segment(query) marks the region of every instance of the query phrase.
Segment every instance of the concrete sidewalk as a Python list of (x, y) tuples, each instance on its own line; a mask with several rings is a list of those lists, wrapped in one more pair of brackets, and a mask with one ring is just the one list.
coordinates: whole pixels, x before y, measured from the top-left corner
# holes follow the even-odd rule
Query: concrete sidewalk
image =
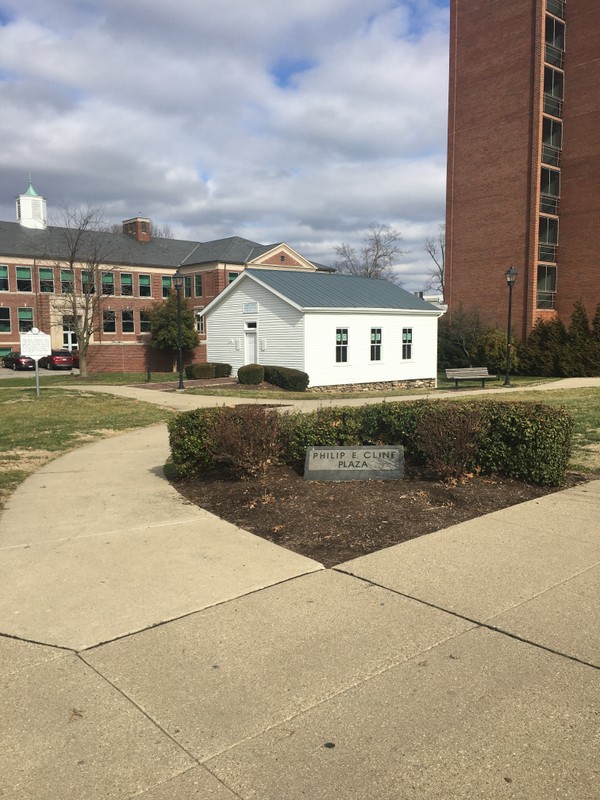
[(161, 475), (168, 448), (164, 425), (89, 444), (50, 463), (18, 488), (1, 519), (0, 550), (0, 796), (16, 800), (83, 800), (101, 798), (253, 800), (367, 800), (509, 798), (595, 800), (598, 796), (600, 693), (600, 480), (544, 497), (328, 569), (234, 527), (183, 501)]

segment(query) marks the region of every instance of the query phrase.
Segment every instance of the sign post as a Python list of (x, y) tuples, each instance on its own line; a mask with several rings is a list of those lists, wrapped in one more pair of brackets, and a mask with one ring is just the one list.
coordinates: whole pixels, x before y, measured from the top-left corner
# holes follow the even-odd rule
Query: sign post
[(36, 386), (36, 396), (40, 396), (39, 375), (39, 359), (45, 356), (51, 355), (51, 339), (50, 335), (44, 333), (33, 327), (30, 332), (20, 334), (20, 351), (22, 355), (32, 358), (35, 362)]

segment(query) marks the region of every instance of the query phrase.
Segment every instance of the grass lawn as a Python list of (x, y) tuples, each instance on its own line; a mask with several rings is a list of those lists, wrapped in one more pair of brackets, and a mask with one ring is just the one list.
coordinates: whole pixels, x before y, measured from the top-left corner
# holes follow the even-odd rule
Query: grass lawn
[[(101, 373), (92, 373), (86, 379), (75, 373), (50, 371), (40, 369), (40, 384), (42, 388), (46, 387), (93, 384), (112, 385), (123, 385), (143, 383), (147, 383), (147, 372)], [(35, 372), (26, 372), (21, 374), (15, 373), (15, 377), (3, 378), (0, 387), (35, 387)], [(151, 372), (151, 379), (153, 383), (178, 381), (178, 373), (168, 372)]]
[(40, 397), (36, 397), (35, 388), (29, 389), (10, 388), (0, 384), (0, 506), (20, 482), (42, 465), (61, 453), (74, 448), (87, 441), (164, 421), (172, 414), (169, 410), (141, 402), (95, 393), (76, 392), (61, 390), (57, 384), (42, 390)]

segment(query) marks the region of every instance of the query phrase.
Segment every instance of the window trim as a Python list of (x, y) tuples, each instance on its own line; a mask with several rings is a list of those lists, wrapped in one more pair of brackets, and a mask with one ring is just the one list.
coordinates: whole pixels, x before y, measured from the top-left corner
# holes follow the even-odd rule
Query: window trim
[[(10, 334), (12, 331), (12, 318), (11, 311), (10, 307), (6, 306), (2, 306), (0, 309), (0, 314), (7, 311), (7, 320), (1, 321), (0, 319), (0, 333), (5, 334)], [(5, 331), (1, 329), (3, 322), (8, 323), (8, 327)]]
[[(104, 296), (115, 296), (115, 277), (113, 271), (101, 271), (101, 294)], [(105, 288), (110, 286), (110, 291), (105, 291)], [(109, 278), (111, 280), (105, 280), (105, 278)]]
[[(34, 309), (31, 307), (17, 307), (17, 325), (19, 333), (29, 332), (34, 326)], [(27, 312), (27, 321), (30, 321), (30, 325), (26, 328), (22, 328), (22, 317), (21, 312)]]
[[(127, 272), (120, 272), (119, 276), (120, 296), (132, 297), (134, 293), (133, 280), (133, 273)], [(127, 278), (130, 280), (124, 282), (123, 278)]]
[[(16, 266), (16, 278), (17, 292), (26, 293), (33, 293), (32, 269), (31, 267), (23, 266)], [(19, 272), (24, 272), (27, 271), (29, 275), (29, 278), (19, 277)], [(19, 281), (24, 282), (29, 285), (29, 288), (20, 288)]]
[[(9, 273), (8, 264), (0, 264), (0, 285), (0, 291), (10, 291)], [(2, 285), (4, 281), (6, 282), (5, 287)], [(5, 271), (3, 276), (1, 273)]]
[(348, 364), (349, 335), (349, 329), (346, 327), (336, 327), (335, 342), (335, 364)]
[[(131, 334), (135, 333), (135, 320), (134, 313), (133, 309), (121, 309), (120, 313), (121, 315), (121, 330), (123, 334)], [(125, 314), (130, 315), (130, 319), (128, 319), (128, 325), (130, 322), (130, 329), (125, 327)]]
[(163, 299), (168, 298), (172, 290), (172, 277), (163, 275), (161, 278), (161, 295)]
[(402, 360), (412, 360), (413, 338), (413, 327), (402, 327)]
[[(370, 330), (370, 362), (375, 363), (381, 362), (382, 358), (382, 327), (372, 327)], [(379, 336), (379, 340), (372, 338), (377, 337), (377, 333)]]
[[(152, 283), (151, 274), (144, 274), (138, 274), (138, 295), (141, 297), (152, 297)], [(142, 292), (142, 286), (144, 289), (148, 288), (148, 293)], [(142, 279), (145, 281), (142, 284)], [(148, 279), (146, 284), (145, 279)]]
[(146, 333), (151, 333), (151, 319), (149, 313), (143, 309), (140, 309), (139, 314), (139, 321), (140, 327), (139, 329), (141, 334)]
[[(102, 312), (102, 333), (109, 333), (116, 334), (116, 311), (111, 309), (107, 309)], [(107, 328), (108, 321), (112, 319), (113, 329)]]

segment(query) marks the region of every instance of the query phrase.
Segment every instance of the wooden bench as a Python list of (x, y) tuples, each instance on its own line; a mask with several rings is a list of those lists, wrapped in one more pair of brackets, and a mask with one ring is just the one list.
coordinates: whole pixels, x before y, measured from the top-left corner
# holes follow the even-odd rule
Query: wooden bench
[(485, 388), (485, 380), (497, 380), (497, 376), (489, 374), (487, 367), (471, 367), (469, 368), (446, 369), (445, 371), (447, 379), (455, 382), (455, 389), (458, 389), (458, 381), (481, 381), (482, 388)]

